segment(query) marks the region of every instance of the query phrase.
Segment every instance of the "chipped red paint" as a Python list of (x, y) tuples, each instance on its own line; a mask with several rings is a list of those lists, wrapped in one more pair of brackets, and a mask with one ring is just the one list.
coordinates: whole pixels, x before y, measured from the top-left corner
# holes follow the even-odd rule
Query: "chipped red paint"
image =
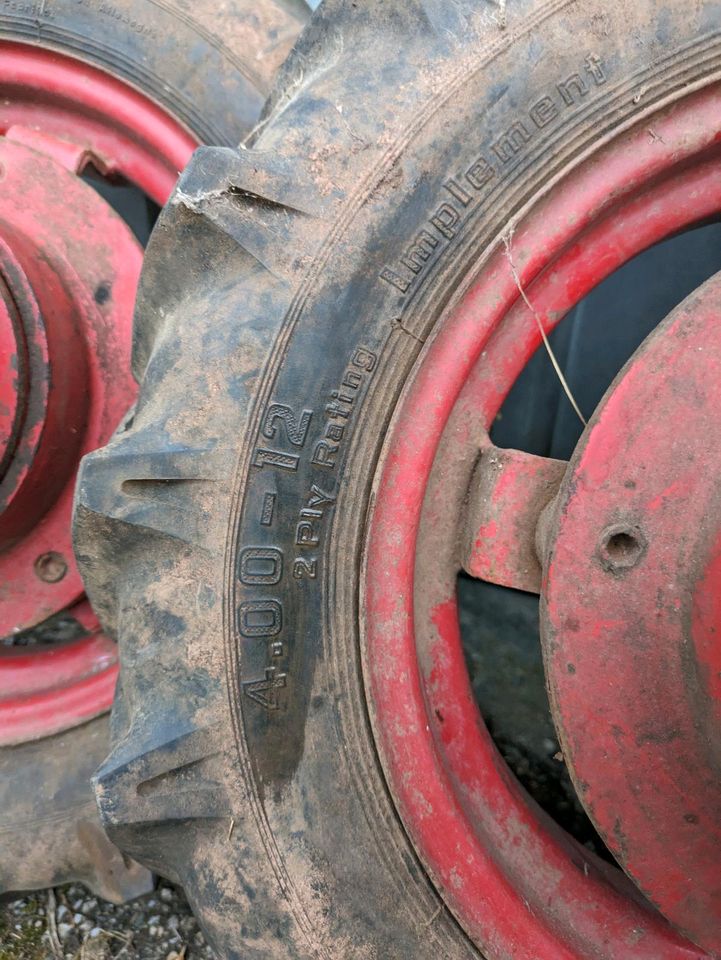
[(708, 715), (715, 725), (721, 725), (721, 646), (717, 638), (721, 620), (721, 537), (719, 535), (709, 551), (707, 564), (694, 589), (691, 612), (691, 634), (696, 661), (698, 665), (698, 683), (707, 702)]
[(721, 782), (718, 775), (721, 758), (719, 614), (721, 503), (714, 464), (716, 445), (708, 440), (721, 400), (721, 274), (699, 288), (653, 332), (623, 370), (597, 410), (575, 454), (561, 490), (547, 564), (547, 576), (542, 605), (542, 635), (555, 716), (567, 762), (607, 845), (660, 911), (713, 954), (721, 955)]
[(91, 632), (80, 640), (57, 647), (0, 648), (0, 744), (16, 743), (63, 730), (110, 708), (117, 670), (113, 644), (99, 636), (87, 604), (73, 607), (82, 598), (82, 586), (72, 553), (71, 516), (75, 471), (82, 455), (106, 442), (136, 396), (130, 371), (131, 324), (142, 251), (126, 224), (79, 175), (90, 164), (102, 173), (122, 176), (138, 185), (155, 201), (163, 204), (195, 145), (194, 139), (156, 106), (129, 87), (82, 63), (21, 44), (0, 43), (0, 272), (0, 637), (10, 638), (67, 609)]
[(520, 451), (500, 449), (490, 444), (484, 446), (469, 489), (462, 562), (464, 569), (474, 577), (505, 586), (536, 593), (540, 590), (542, 571), (536, 551), (536, 532), (539, 516), (556, 494), (567, 465), (564, 461), (535, 456)]
[(426, 352), (389, 432), (368, 534), (364, 594), (364, 668), (373, 725), (382, 762), (400, 814), (424, 863), (464, 928), (489, 959), (556, 960), (585, 957), (632, 960), (677, 960), (707, 955), (678, 934), (639, 895), (625, 876), (580, 848), (527, 799), (495, 749), (474, 702), (464, 662), (455, 601), (455, 576), (460, 567), (461, 505), (488, 430), (508, 390), (539, 343), (537, 323), (519, 293), (514, 271), (548, 330), (593, 287), (630, 257), (662, 238), (721, 210), (721, 170), (718, 160), (721, 91), (714, 86), (653, 118), (655, 137), (649, 137), (648, 122), (616, 139), (563, 181), (514, 230), (509, 251), (500, 244), (459, 306), (446, 318)]
[(69, 718), (75, 724), (91, 719), (106, 710), (112, 698), (117, 677), (117, 657), (115, 644), (100, 633), (87, 601), (83, 602), (69, 612), (91, 632), (76, 642), (54, 646), (41, 653), (20, 646), (3, 652), (0, 670), (0, 727), (2, 743), (16, 743), (51, 735), (67, 728)]

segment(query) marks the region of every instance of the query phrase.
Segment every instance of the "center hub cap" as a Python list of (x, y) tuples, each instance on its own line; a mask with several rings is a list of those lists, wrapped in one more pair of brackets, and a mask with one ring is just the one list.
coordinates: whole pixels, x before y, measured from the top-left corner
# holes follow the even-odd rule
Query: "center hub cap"
[(562, 485), (550, 524), (542, 599), (542, 637), (553, 710), (568, 765), (585, 806), (614, 855), (658, 908), (693, 940), (714, 954), (721, 953), (721, 578), (721, 451), (714, 428), (721, 406), (721, 274), (697, 290), (646, 340), (613, 384), (582, 438)]

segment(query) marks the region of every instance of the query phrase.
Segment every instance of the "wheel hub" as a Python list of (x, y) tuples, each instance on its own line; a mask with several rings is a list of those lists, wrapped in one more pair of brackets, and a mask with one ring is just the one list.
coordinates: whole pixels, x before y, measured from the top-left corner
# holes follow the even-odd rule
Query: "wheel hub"
[(98, 194), (78, 176), (91, 160), (103, 165), (87, 148), (17, 125), (0, 140), (0, 580), (0, 637), (11, 638), (68, 609), (84, 638), (38, 651), (20, 646), (3, 651), (0, 661), (0, 744), (17, 743), (60, 730), (103, 712), (111, 702), (117, 671), (114, 643), (97, 633), (97, 623), (82, 595), (82, 585), (71, 550), (71, 515), (74, 478), (81, 456), (106, 440), (133, 400), (135, 388), (129, 371), (132, 307), (143, 252), (129, 229)]
[[(2, 349), (13, 371), (9, 382), (16, 387), (13, 403), (15, 418), (4, 442), (2, 475), (0, 481), (0, 549), (8, 548), (32, 529), (50, 507), (70, 475), (79, 457), (79, 446), (88, 412), (88, 397), (83, 388), (87, 380), (86, 352), (73, 320), (75, 310), (59, 272), (32, 268), (42, 266), (29, 249), (25, 258), (29, 268), (35, 275), (33, 283), (9, 244), (0, 238), (0, 278), (3, 309), (9, 321), (10, 336)], [(35, 293), (36, 288), (43, 303), (42, 307)], [(36, 566), (46, 568), (37, 559)]]
[(0, 580), (5, 601), (0, 608), (0, 637), (29, 628), (78, 600), (83, 590), (72, 555), (70, 523), (74, 474), (81, 455), (104, 441), (134, 398), (134, 386), (130, 373), (130, 327), (133, 299), (143, 252), (128, 228), (97, 193), (77, 176), (89, 160), (85, 149), (23, 128), (11, 128), (0, 142), (0, 324), (3, 383), (3, 417), (0, 426)]
[(645, 341), (612, 386), (580, 443), (561, 488), (547, 550), (541, 608), (542, 637), (556, 723), (562, 738), (564, 755), (582, 799), (613, 854), (661, 911), (698, 943), (714, 953), (721, 951), (721, 778), (721, 596), (721, 491), (713, 427), (721, 405), (721, 278), (718, 274), (695, 292)]

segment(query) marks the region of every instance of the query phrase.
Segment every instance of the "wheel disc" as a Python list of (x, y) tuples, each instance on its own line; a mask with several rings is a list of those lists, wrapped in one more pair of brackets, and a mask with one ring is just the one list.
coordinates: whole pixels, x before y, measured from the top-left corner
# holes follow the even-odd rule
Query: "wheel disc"
[[(130, 372), (132, 312), (143, 252), (131, 231), (98, 192), (80, 178), (89, 171), (133, 182), (157, 203), (163, 203), (195, 145), (194, 139), (164, 112), (130, 87), (79, 61), (18, 44), (0, 42), (0, 87), (2, 91), (0, 155), (0, 369), (3, 406), (0, 422), (0, 637), (8, 638), (0, 656), (0, 745), (15, 744), (62, 731), (104, 712), (111, 706), (117, 671), (115, 644), (102, 636), (84, 596), (71, 545), (71, 514), (75, 474), (82, 455), (106, 442), (134, 400), (136, 388)], [(60, 644), (24, 644), (27, 633), (60, 613), (75, 627), (68, 632), (75, 637)]]
[(719, 516), (714, 444), (709, 439), (719, 402), (721, 276), (717, 275), (701, 287), (647, 338), (609, 391), (577, 449), (544, 532), (547, 539), (541, 630), (556, 723), (561, 733), (565, 757), (591, 815), (618, 860), (665, 915), (715, 954), (721, 952), (721, 890), (718, 876), (721, 812), (718, 747), (719, 655), (718, 648)]

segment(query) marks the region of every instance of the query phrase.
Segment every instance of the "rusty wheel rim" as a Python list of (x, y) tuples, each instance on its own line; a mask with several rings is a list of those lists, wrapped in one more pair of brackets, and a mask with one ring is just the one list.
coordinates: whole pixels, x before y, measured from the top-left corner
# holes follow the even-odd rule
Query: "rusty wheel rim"
[[(538, 559), (537, 541), (554, 542), (553, 516), (542, 509), (555, 498), (567, 464), (493, 448), (487, 433), (510, 387), (540, 343), (539, 325), (550, 331), (585, 294), (628, 259), (663, 238), (718, 214), (721, 204), (721, 168), (718, 155), (720, 89), (715, 87), (686, 98), (614, 140), (564, 179), (506, 233), (459, 304), (443, 320), (433, 341), (423, 353), (392, 424), (376, 483), (364, 565), (364, 672), (376, 742), (399, 813), (427, 869), (472, 940), (493, 960), (511, 955), (536, 960), (594, 957), (665, 960), (706, 956), (650, 906), (623, 874), (579, 846), (526, 797), (495, 749), (474, 701), (462, 651), (456, 597), (456, 575), (460, 569), (493, 582), (540, 593), (545, 573)], [(681, 910), (662, 874), (651, 884), (623, 857), (601, 822), (600, 828), (627, 868), (670, 918), (713, 955), (721, 952), (718, 893), (711, 912)]]

